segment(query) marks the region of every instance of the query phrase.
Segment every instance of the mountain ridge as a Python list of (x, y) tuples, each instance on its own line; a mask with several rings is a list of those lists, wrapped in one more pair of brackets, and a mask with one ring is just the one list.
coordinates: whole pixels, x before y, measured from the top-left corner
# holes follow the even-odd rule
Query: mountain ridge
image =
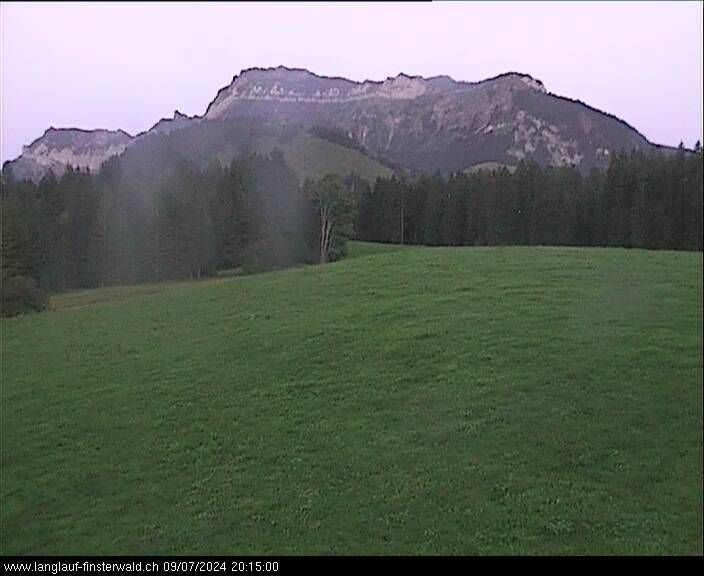
[(605, 167), (612, 153), (620, 149), (643, 148), (670, 151), (672, 147), (651, 142), (638, 130), (623, 119), (578, 100), (549, 92), (542, 81), (526, 73), (511, 71), (477, 81), (458, 81), (447, 75), (424, 77), (403, 72), (385, 79), (356, 81), (337, 76), (319, 75), (304, 68), (280, 67), (252, 67), (241, 70), (230, 83), (220, 89), (201, 115), (188, 116), (176, 110), (172, 118), (162, 118), (150, 128), (133, 136), (124, 130), (69, 128), (50, 128), (24, 148), (20, 157), (5, 163), (18, 178), (38, 179), (50, 169), (60, 173), (65, 165), (96, 170), (108, 158), (119, 154), (140, 139), (156, 134), (166, 135), (201, 124), (256, 118), (271, 126), (296, 126), (304, 130), (319, 126), (342, 131), (374, 157), (383, 157), (396, 164), (415, 169), (450, 172), (488, 163), (514, 165), (523, 160), (533, 160), (546, 165), (576, 165), (584, 168)]

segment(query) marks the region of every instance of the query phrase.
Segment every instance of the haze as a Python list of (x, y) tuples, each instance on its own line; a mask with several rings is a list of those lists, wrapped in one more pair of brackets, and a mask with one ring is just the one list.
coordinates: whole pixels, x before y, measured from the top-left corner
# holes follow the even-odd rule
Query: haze
[(682, 140), (688, 147), (702, 137), (702, 2), (564, 2), (451, 2), (419, 4), (337, 3), (323, 4), (173, 3), (69, 3), (1, 4), (2, 58), (2, 161), (14, 158), (49, 126), (123, 129), (134, 135), (177, 110), (190, 115), (202, 114), (220, 89), (244, 68), (282, 65), (306, 68), (318, 74), (346, 77), (355, 80), (381, 80), (399, 73), (428, 76), (447, 74), (458, 80), (476, 81), (508, 71), (522, 71), (542, 80), (550, 92), (577, 99), (626, 120), (653, 142), (676, 145)]

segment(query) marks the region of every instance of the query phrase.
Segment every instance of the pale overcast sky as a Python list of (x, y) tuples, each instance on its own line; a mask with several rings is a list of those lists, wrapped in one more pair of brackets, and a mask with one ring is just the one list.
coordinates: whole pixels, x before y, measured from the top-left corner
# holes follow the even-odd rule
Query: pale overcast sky
[(381, 3), (173, 3), (1, 3), (2, 56), (2, 161), (17, 157), (23, 145), (40, 136), (48, 126), (123, 129), (135, 135), (177, 109), (190, 115), (202, 114), (219, 89), (243, 68), (275, 66), (303, 67), (322, 75), (342, 76), (355, 80), (381, 80), (399, 73), (428, 76), (446, 74), (458, 80), (475, 81), (509, 71), (526, 72), (543, 81), (548, 91), (580, 100), (624, 119), (654, 142), (675, 145), (682, 139), (689, 147), (702, 137), (702, 2), (490, 2)]

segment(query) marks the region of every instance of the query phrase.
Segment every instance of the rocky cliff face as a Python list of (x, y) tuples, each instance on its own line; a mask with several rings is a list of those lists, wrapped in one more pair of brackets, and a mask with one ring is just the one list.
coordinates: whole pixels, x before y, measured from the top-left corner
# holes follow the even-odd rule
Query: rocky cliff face
[(549, 94), (542, 83), (526, 74), (509, 73), (477, 83), (457, 82), (448, 77), (423, 78), (400, 75), (382, 82), (354, 82), (344, 79), (319, 77), (304, 70), (256, 69), (245, 71), (217, 95), (205, 114), (207, 120), (222, 121), (256, 114), (273, 122), (291, 122), (307, 126), (320, 125), (342, 129), (370, 152), (406, 166), (428, 170), (456, 171), (487, 162), (512, 165), (523, 159), (532, 159), (547, 165), (605, 166), (613, 150), (651, 146), (642, 135), (622, 121), (580, 103)]
[[(206, 112), (206, 119), (217, 119), (226, 117), (239, 102), (259, 101), (264, 102), (318, 104), (352, 104), (373, 100), (383, 100), (396, 101), (413, 100), (421, 96), (450, 91), (469, 84), (455, 82), (448, 77), (437, 77), (426, 79), (418, 76), (413, 77), (402, 74), (382, 82), (367, 81), (360, 83), (341, 78), (320, 77), (305, 70), (292, 70), (282, 67), (271, 69), (252, 69), (244, 71), (227, 87), (220, 91)], [(538, 90), (541, 84), (525, 76), (526, 85), (532, 81)]]
[(509, 73), (476, 83), (458, 82), (446, 76), (426, 78), (401, 74), (381, 82), (356, 82), (342, 78), (320, 77), (306, 70), (279, 68), (245, 70), (219, 92), (202, 117), (188, 117), (176, 111), (173, 118), (161, 120), (150, 129), (134, 138), (122, 131), (51, 129), (24, 150), (22, 155), (11, 164), (15, 176), (35, 178), (50, 168), (59, 170), (67, 164), (96, 170), (106, 158), (121, 153), (136, 140), (154, 134), (169, 134), (176, 130), (186, 130), (198, 124), (201, 131), (217, 124), (244, 119), (270, 126), (320, 127), (340, 129), (368, 152), (409, 168), (450, 172), (488, 163), (514, 165), (524, 159), (532, 159), (544, 165), (575, 165), (586, 168), (607, 166), (611, 154), (621, 149), (654, 147), (641, 134), (621, 120), (578, 102), (548, 93), (542, 82), (526, 74)]
[(156, 134), (166, 134), (188, 127), (198, 119), (175, 111), (173, 118), (162, 119), (146, 132), (133, 136), (121, 130), (113, 131), (100, 129), (96, 130), (84, 130), (76, 128), (50, 128), (39, 138), (24, 148), (22, 154), (16, 160), (6, 163), (16, 178), (37, 181), (51, 169), (57, 177), (64, 172), (67, 165), (84, 170), (97, 171), (106, 159), (119, 155), (135, 142), (146, 136)]
[(198, 117), (190, 117), (176, 110), (174, 113), (173, 118), (163, 119), (158, 122), (146, 132), (138, 135), (138, 138), (150, 134), (168, 134), (174, 131), (189, 127), (189, 126), (198, 121)]
[(57, 176), (62, 173), (67, 165), (97, 171), (106, 159), (122, 153), (133, 141), (133, 137), (122, 130), (115, 131), (103, 130), (83, 130), (75, 128), (58, 129), (51, 127), (39, 138), (24, 148), (20, 157), (10, 164), (15, 176), (21, 178), (38, 179), (51, 168)]

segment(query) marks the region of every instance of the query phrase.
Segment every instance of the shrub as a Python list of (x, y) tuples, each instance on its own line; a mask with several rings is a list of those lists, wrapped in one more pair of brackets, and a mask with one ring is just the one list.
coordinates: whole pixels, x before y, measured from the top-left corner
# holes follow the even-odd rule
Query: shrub
[(0, 289), (2, 304), (2, 316), (9, 317), (33, 311), (40, 311), (45, 310), (48, 306), (48, 297), (41, 289), (37, 287), (36, 282), (31, 278), (23, 276), (10, 276), (2, 278), (2, 285)]

